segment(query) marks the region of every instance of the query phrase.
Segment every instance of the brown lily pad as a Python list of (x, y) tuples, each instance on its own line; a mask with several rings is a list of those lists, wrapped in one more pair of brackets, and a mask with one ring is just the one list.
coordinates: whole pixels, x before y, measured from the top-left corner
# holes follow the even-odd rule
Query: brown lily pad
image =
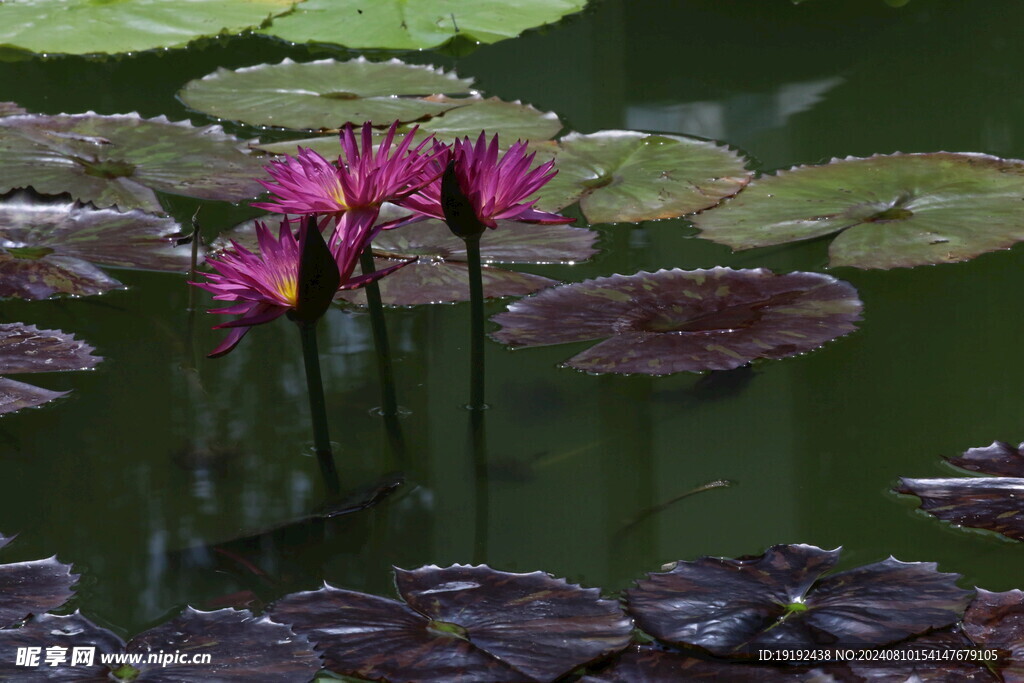
[(777, 359), (806, 352), (855, 329), (853, 323), (860, 318), (861, 304), (852, 285), (821, 274), (801, 272), (779, 275), (765, 269), (737, 270), (722, 267), (706, 270), (662, 270), (655, 273), (641, 272), (630, 276), (614, 275), (555, 288), (511, 304), (507, 311), (491, 318), (503, 328), (491, 335), (495, 340), (518, 348), (597, 340), (603, 341), (565, 362), (569, 367), (596, 373), (635, 373), (662, 375), (685, 371), (726, 370), (739, 367), (757, 358)]
[(541, 572), (512, 574), (481, 566), (456, 565), (446, 568), (430, 566), (410, 571), (395, 569), (397, 589), (405, 602), (325, 586), (321, 590), (291, 594), (273, 604), (269, 614), (319, 643), (325, 653), (326, 667), (337, 673), (374, 680), (491, 682), (496, 681), (549, 681), (627, 646), (632, 625), (613, 600), (600, 599), (598, 589), (584, 589)]
[(921, 499), (921, 509), (941, 519), (958, 525), (994, 531), (1015, 540), (1024, 540), (1024, 456), (1021, 449), (1005, 442), (997, 441), (989, 446), (969, 449), (962, 456), (948, 459), (951, 465), (977, 473), (995, 475), (986, 477), (958, 477), (917, 479), (901, 477), (899, 485), (894, 489), (897, 493), (913, 495)]
[(671, 571), (651, 574), (627, 592), (628, 609), (641, 629), (667, 644), (701, 648), (722, 657), (753, 656), (762, 648), (877, 647), (953, 623), (961, 616), (971, 593), (956, 586), (958, 575), (938, 573), (934, 563), (905, 563), (891, 559), (823, 577), (838, 561), (840, 550), (826, 551), (810, 545), (777, 545), (761, 556), (732, 559), (706, 557), (692, 562), (678, 562)]
[(178, 272), (188, 271), (190, 256), (188, 249), (175, 249), (175, 237), (180, 231), (180, 225), (171, 218), (152, 215), (138, 210), (123, 212), (112, 209), (95, 209), (90, 206), (66, 200), (44, 200), (31, 193), (18, 192), (0, 201), (0, 295), (31, 299), (44, 299), (56, 294), (85, 295), (101, 293), (124, 286), (94, 265), (99, 264), (113, 267)]
[[(93, 367), (103, 359), (92, 355), (93, 347), (60, 331), (40, 330), (34, 326), (20, 323), (0, 323), (0, 375), (89, 369)], [(28, 407), (38, 406), (63, 395), (67, 392), (53, 392), (9, 379), (0, 376), (0, 414), (12, 412)]]
[(46, 194), (68, 193), (74, 198), (97, 206), (162, 212), (154, 190), (204, 199), (239, 200), (258, 196), (264, 189), (253, 179), (262, 175), (262, 161), (246, 153), (244, 141), (224, 133), (219, 126), (195, 127), (187, 122), (171, 122), (165, 116), (145, 120), (137, 114), (101, 115), (89, 112), (75, 115), (20, 115), (0, 117), (0, 192), (29, 187)]
[(27, 113), (26, 110), (18, 105), (14, 102), (0, 101), (0, 117), (4, 116), (8, 116)]
[[(7, 628), (21, 621), (29, 615), (44, 612), (61, 606), (75, 594), (71, 587), (78, 581), (78, 575), (71, 572), (71, 565), (58, 562), (55, 556), (46, 559), (13, 563), (0, 565), (0, 628)], [(0, 536), (0, 549), (8, 544), (12, 538)]]

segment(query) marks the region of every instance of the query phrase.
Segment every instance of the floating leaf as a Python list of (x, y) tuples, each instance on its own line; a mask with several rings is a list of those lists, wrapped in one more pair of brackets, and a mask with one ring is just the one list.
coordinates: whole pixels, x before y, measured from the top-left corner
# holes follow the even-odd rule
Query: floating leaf
[(512, 574), (481, 566), (456, 565), (446, 568), (430, 566), (410, 571), (396, 569), (396, 585), (405, 603), (325, 585), (321, 590), (291, 594), (273, 604), (270, 615), (314, 639), (325, 653), (326, 667), (338, 673), (377, 680), (427, 681), (458, 680), (466, 683), (492, 681), (549, 681), (627, 646), (632, 625), (613, 600), (600, 599), (598, 589), (585, 589), (540, 572)]
[(133, 0), (129, 2), (99, 2), (95, 0), (20, 0), (0, 4), (0, 46), (17, 48), (39, 53), (89, 54), (98, 53), (110, 54), (182, 46), (200, 37), (239, 32), (262, 24), (271, 17), (289, 11), (295, 0), (193, 0), (183, 3), (169, 3), (164, 0)]
[(0, 117), (27, 113), (26, 110), (13, 102), (4, 102), (0, 101)]
[[(887, 647), (885, 658), (855, 660), (850, 662), (850, 667), (860, 680), (872, 683), (946, 683), (950, 681), (986, 681), (993, 682), (999, 680), (986, 668), (984, 659), (970, 660), (968, 650), (974, 649), (974, 643), (963, 634), (959, 626), (925, 634)], [(905, 654), (887, 654), (895, 651), (909, 651)], [(970, 606), (965, 613), (970, 614)]]
[(741, 195), (713, 210), (692, 218), (704, 238), (739, 249), (779, 244), (839, 233), (829, 247), (830, 265), (885, 269), (963, 261), (987, 252), (1008, 248), (1024, 238), (1024, 223), (1020, 219), (1024, 188), (1024, 164), (981, 154), (898, 154), (836, 160), (824, 165), (798, 167), (757, 179)]
[[(0, 630), (0, 651), (11, 654), (0, 659), (0, 680), (48, 680), (61, 681), (78, 680), (99, 682), (108, 680), (109, 668), (101, 662), (101, 654), (115, 654), (122, 651), (123, 641), (111, 631), (99, 627), (77, 612), (64, 616), (48, 614), (39, 614), (30, 619), (21, 628)], [(15, 654), (22, 648), (41, 648), (38, 665), (18, 664)], [(50, 666), (45, 662), (46, 648), (53, 647), (65, 648), (66, 661), (56, 666)], [(92, 656), (92, 663), (73, 660), (75, 647), (80, 648), (96, 648), (88, 651)]]
[(358, 123), (369, 121), (384, 127), (395, 120), (408, 121), (436, 115), (475, 100), (428, 97), (441, 94), (470, 94), (472, 79), (461, 79), (455, 73), (428, 66), (407, 64), (395, 59), (385, 62), (371, 62), (362, 57), (340, 63), (331, 59), (300, 63), (287, 59), (276, 65), (265, 64), (233, 70), (219, 69), (215, 72), (186, 84), (178, 95), (189, 107), (213, 116), (252, 124), (307, 130), (338, 129), (347, 122)]
[[(63, 605), (75, 592), (71, 589), (78, 579), (78, 575), (71, 573), (71, 566), (57, 561), (56, 556), (41, 560), (27, 561), (0, 565), (0, 628), (7, 628), (31, 614), (43, 612)], [(0, 536), (0, 548), (10, 542), (11, 538)]]
[(285, 18), (277, 20), (262, 32), (293, 42), (335, 43), (351, 48), (403, 49), (408, 50), (438, 47), (456, 38), (477, 43), (492, 43), (517, 36), (527, 29), (558, 21), (562, 16), (580, 11), (586, 4), (586, 0), (475, 0), (471, 3), (454, 0), (376, 0), (372, 4), (355, 0), (306, 0)]
[(114, 206), (158, 212), (162, 210), (153, 190), (206, 199), (237, 200), (257, 196), (264, 190), (253, 178), (263, 174), (261, 161), (241, 151), (242, 142), (215, 126), (197, 128), (186, 122), (170, 122), (164, 117), (143, 120), (138, 114), (101, 116), (91, 112), (84, 114), (47, 116), (27, 115), (0, 117), (0, 192), (30, 186), (44, 194), (69, 193), (76, 199), (104, 207)]
[[(390, 305), (403, 306), (469, 300), (468, 271), (465, 243), (451, 232), (442, 221), (427, 220), (382, 232), (374, 241), (375, 262), (379, 270), (393, 265), (398, 261), (418, 257), (418, 261), (402, 268), (379, 281), (383, 303)], [(483, 236), (481, 243), (482, 260), (488, 263), (572, 263), (585, 260), (597, 252), (592, 246), (598, 234), (592, 230), (555, 225), (534, 225), (499, 220), (499, 227)], [(520, 296), (554, 285), (556, 281), (540, 276), (501, 269), (485, 264), (482, 272), (485, 297)], [(224, 249), (230, 238), (247, 248), (255, 249), (254, 221), (247, 221), (214, 242), (213, 249)], [(365, 294), (360, 290), (340, 292), (340, 297), (359, 304), (365, 304)]]
[[(40, 330), (33, 326), (20, 323), (0, 323), (0, 375), (85, 369), (93, 367), (102, 359), (92, 355), (92, 347), (60, 331)], [(52, 392), (5, 378), (0, 376), (0, 414), (13, 412), (22, 408), (36, 406), (62, 396), (65, 392)]]
[(510, 305), (508, 311), (491, 318), (504, 327), (491, 335), (497, 341), (518, 347), (596, 340), (605, 340), (568, 360), (566, 365), (585, 371), (661, 375), (684, 371), (723, 370), (737, 368), (756, 358), (780, 358), (809, 351), (834, 338), (850, 333), (860, 316), (861, 304), (852, 285), (818, 273), (796, 273), (777, 275), (765, 269), (739, 270), (718, 267), (710, 270), (641, 272), (630, 276), (615, 275), (554, 288)]
[(902, 477), (895, 491), (899, 493), (914, 495), (921, 499), (921, 508), (940, 519), (959, 525), (990, 530), (1016, 540), (1024, 540), (1024, 451), (1005, 442), (996, 441), (988, 447), (968, 449), (961, 457), (947, 459), (952, 464), (963, 469), (995, 476), (915, 479)]
[(810, 545), (777, 545), (761, 556), (729, 559), (707, 557), (691, 562), (678, 562), (671, 571), (651, 574), (627, 592), (628, 607), (639, 627), (659, 640), (670, 644), (701, 647), (718, 656), (749, 656), (766, 647), (871, 647), (885, 645), (925, 631), (950, 625), (960, 617), (971, 593), (955, 586), (956, 574), (938, 573), (934, 563), (902, 563), (893, 558), (821, 578), (838, 561), (840, 550), (826, 551)]
[(189, 269), (190, 255), (186, 249), (173, 249), (180, 226), (172, 219), (139, 211), (121, 212), (111, 209), (97, 209), (74, 202), (58, 200), (42, 201), (28, 193), (17, 193), (0, 202), (0, 296), (41, 300), (57, 293), (77, 295), (98, 294), (123, 285), (95, 267), (94, 263), (115, 267), (184, 272)]
[[(587, 135), (573, 133), (560, 139), (554, 162), (559, 174), (540, 190), (538, 208), (554, 211), (579, 201), (584, 214), (590, 223), (632, 222), (677, 217), (712, 207), (723, 199), (739, 192), (750, 180), (751, 172), (745, 169), (746, 159), (734, 151), (713, 142), (680, 136), (621, 130), (609, 130)], [(543, 149), (538, 159), (550, 150)]]
[(669, 681), (699, 680), (754, 681), (761, 683), (774, 683), (778, 681), (795, 681), (819, 683), (829, 683), (836, 680), (825, 671), (794, 666), (753, 665), (698, 657), (682, 653), (667, 651), (644, 645), (633, 645), (617, 656), (611, 665), (596, 675), (584, 677), (580, 683), (663, 683)]
[[(481, 131), (498, 134), (502, 140), (511, 143), (519, 139), (539, 141), (548, 140), (561, 130), (562, 123), (553, 112), (541, 112), (530, 105), (525, 105), (519, 102), (505, 102), (492, 97), (460, 106), (419, 124), (419, 129), (414, 137), (414, 141), (420, 141), (433, 134), (439, 139), (449, 141), (459, 137), (469, 136), (475, 140)], [(340, 148), (338, 135), (310, 138), (256, 145), (256, 149), (270, 153), (295, 155), (299, 146), (312, 149), (330, 160), (339, 155)], [(413, 124), (406, 124), (398, 127), (399, 134), (410, 130)]]
[(1000, 680), (1011, 682), (1024, 680), (1024, 592), (1016, 590), (999, 593), (978, 589), (976, 597), (967, 610), (963, 619), (963, 631), (979, 648), (998, 648), (1002, 651), (997, 661), (987, 661), (1000, 675)]

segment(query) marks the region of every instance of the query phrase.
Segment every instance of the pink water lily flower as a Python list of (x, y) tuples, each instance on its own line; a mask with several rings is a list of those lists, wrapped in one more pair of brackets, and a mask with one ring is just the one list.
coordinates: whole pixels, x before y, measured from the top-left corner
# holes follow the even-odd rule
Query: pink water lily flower
[(454, 168), (459, 187), (470, 203), (478, 221), (486, 227), (497, 228), (497, 220), (511, 220), (530, 223), (551, 224), (573, 222), (573, 218), (534, 209), (537, 199), (528, 199), (555, 176), (554, 162), (550, 161), (531, 169), (536, 153), (526, 154), (527, 142), (517, 141), (503, 155), (499, 155), (499, 135), (494, 135), (488, 144), (485, 131), (481, 133), (475, 144), (467, 137), (455, 141), (447, 156), (439, 156), (433, 163), (436, 175), (421, 191), (398, 202), (402, 206), (421, 214), (444, 220), (441, 195), (441, 173), (449, 161), (454, 161)]
[[(255, 231), (260, 253), (254, 253), (232, 240), (230, 248), (206, 260), (216, 272), (206, 274), (207, 281), (189, 283), (213, 293), (214, 300), (235, 302), (223, 308), (211, 309), (209, 313), (241, 316), (234, 320), (218, 325), (213, 329), (228, 329), (229, 333), (223, 342), (208, 355), (212, 358), (222, 356), (233, 350), (251, 327), (272, 321), (290, 312), (294, 313), (305, 303), (300, 300), (302, 255), (311, 231), (315, 231), (316, 220), (302, 222), (297, 237), (292, 228), (293, 221), (286, 218), (281, 221), (277, 240), (263, 222), (256, 222)], [(326, 293), (324, 309), (336, 290), (356, 289), (387, 275), (408, 262), (366, 275), (351, 277), (358, 258), (358, 251), (353, 252), (342, 239), (330, 253), (327, 263), (338, 268), (337, 278)], [(317, 232), (321, 249), (326, 249)]]

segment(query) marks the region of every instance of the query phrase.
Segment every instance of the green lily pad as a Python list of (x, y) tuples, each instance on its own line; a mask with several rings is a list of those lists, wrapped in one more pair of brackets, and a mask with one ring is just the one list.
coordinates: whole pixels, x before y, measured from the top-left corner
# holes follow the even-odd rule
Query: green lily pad
[[(92, 355), (92, 347), (60, 331), (40, 330), (34, 326), (20, 323), (0, 323), (0, 375), (88, 369), (94, 367), (103, 358)], [(53, 392), (19, 382), (0, 377), (0, 414), (12, 412), (28, 407), (35, 407), (63, 395), (67, 392)]]
[[(548, 140), (561, 130), (562, 123), (554, 112), (541, 112), (533, 107), (519, 102), (505, 102), (493, 97), (459, 106), (419, 124), (414, 140), (418, 142), (432, 134), (440, 140), (450, 141), (456, 138), (468, 136), (475, 140), (481, 131), (499, 135), (503, 141), (529, 140), (538, 141)], [(296, 154), (299, 146), (312, 149), (328, 159), (336, 157), (339, 153), (339, 141), (337, 135), (255, 145), (255, 149), (275, 154)], [(407, 132), (414, 124), (405, 124), (398, 127), (399, 134)]]
[(915, 479), (903, 477), (895, 491), (899, 493), (913, 495), (921, 499), (921, 509), (941, 519), (958, 525), (990, 530), (1016, 540), (1024, 540), (1024, 449), (1024, 444), (1019, 448), (1005, 442), (997, 441), (989, 446), (969, 449), (961, 457), (948, 459), (951, 465), (974, 472), (994, 476)]
[[(78, 580), (78, 575), (71, 573), (71, 565), (58, 562), (54, 556), (43, 560), (27, 561), (0, 565), (0, 628), (5, 629), (33, 614), (42, 612), (59, 607), (74, 595), (72, 587)], [(0, 547), (5, 546), (13, 538), (0, 535)]]
[(9, 0), (0, 4), (0, 47), (16, 48), (38, 53), (91, 54), (101, 53), (108, 54), (183, 46), (200, 37), (239, 32), (262, 25), (272, 17), (288, 11), (296, 0), (192, 0), (182, 3), (173, 3), (162, 0), (100, 1), (92, 0)]
[(738, 368), (756, 358), (779, 358), (804, 353), (855, 329), (853, 323), (860, 318), (861, 304), (852, 285), (818, 273), (775, 274), (765, 269), (739, 270), (718, 267), (710, 270), (641, 272), (630, 276), (614, 275), (555, 288), (509, 305), (508, 311), (491, 318), (504, 327), (491, 335), (496, 340), (517, 348), (596, 340), (604, 340), (566, 362), (567, 366), (594, 373), (638, 373), (654, 375)]
[[(573, 133), (561, 139), (555, 153), (555, 164), (558, 174), (539, 191), (538, 209), (556, 211), (578, 201), (589, 223), (634, 222), (677, 217), (709, 208), (740, 191), (750, 180), (752, 173), (745, 168), (746, 159), (735, 151), (713, 142), (680, 136), (621, 130), (609, 130), (586, 135)], [(538, 161), (543, 156), (551, 150), (543, 149), (538, 155)]]
[(436, 95), (470, 95), (472, 81), (434, 67), (408, 64), (395, 59), (384, 62), (372, 62), (361, 57), (343, 62), (331, 59), (300, 63), (287, 59), (276, 65), (265, 64), (233, 70), (219, 69), (215, 72), (186, 84), (178, 96), (188, 106), (209, 115), (251, 124), (305, 130), (326, 130), (339, 128), (348, 122), (359, 123), (370, 121), (383, 127), (395, 121), (412, 121), (429, 116), (434, 116), (474, 100), (432, 97)]
[[(374, 241), (375, 262), (379, 270), (412, 258), (419, 259), (378, 281), (383, 303), (394, 306), (408, 306), (433, 303), (445, 303), (469, 300), (468, 269), (465, 245), (443, 222), (432, 219), (381, 232)], [(580, 262), (597, 253), (593, 246), (598, 234), (592, 230), (561, 225), (538, 225), (499, 221), (499, 228), (486, 233), (481, 240), (481, 257), (485, 264), (482, 270), (485, 297), (522, 296), (556, 284), (555, 280), (536, 275), (497, 268), (492, 263), (547, 264)], [(213, 250), (224, 249), (232, 239), (250, 250), (256, 251), (254, 225), (255, 220), (273, 223), (277, 218), (265, 217), (243, 223), (217, 239), (212, 246)], [(340, 292), (338, 297), (362, 305), (367, 303), (362, 289)]]
[(350, 48), (370, 48), (408, 50), (438, 47), (456, 38), (478, 43), (492, 43), (516, 36), (528, 29), (557, 21), (564, 16), (582, 10), (587, 0), (476, 0), (469, 2), (454, 0), (376, 0), (370, 3), (353, 0), (305, 0), (287, 17), (277, 20), (262, 32), (296, 43), (311, 42), (340, 44)]
[(234, 201), (254, 197), (265, 191), (253, 178), (263, 174), (262, 161), (243, 152), (244, 142), (223, 132), (219, 126), (195, 127), (187, 122), (170, 122), (164, 116), (145, 120), (137, 114), (103, 116), (91, 112), (86, 114), (44, 116), (30, 115), (0, 117), (0, 194), (15, 188), (31, 187), (44, 194), (70, 193), (76, 200), (92, 202), (95, 206), (161, 212), (162, 208), (153, 190), (205, 199)]
[(552, 681), (583, 665), (626, 647), (633, 626), (614, 600), (601, 599), (597, 589), (585, 589), (541, 572), (518, 574), (497, 571), (485, 566), (456, 565), (446, 568), (429, 566), (410, 571), (395, 568), (397, 590), (406, 602), (325, 586), (321, 590), (291, 594), (274, 603), (269, 611), (273, 619), (291, 624), (297, 633), (306, 634), (324, 651), (327, 668), (337, 673), (369, 679), (414, 682), (458, 680), (466, 683), (502, 681)]
[(691, 220), (702, 230), (701, 237), (739, 249), (766, 246), (837, 234), (829, 247), (830, 265), (884, 269), (964, 261), (987, 252), (1008, 248), (1024, 238), (1021, 208), (1024, 197), (1024, 163), (978, 154), (898, 154), (836, 160), (824, 165), (799, 167), (755, 180), (741, 195)]
[(181, 226), (171, 218), (157, 216), (140, 211), (121, 212), (111, 209), (97, 209), (74, 202), (58, 200), (43, 201), (29, 193), (16, 193), (0, 202), (0, 297), (17, 297), (29, 299), (44, 299), (56, 294), (87, 295), (105, 292), (123, 286), (92, 264), (100, 264), (115, 267), (177, 272), (186, 272), (190, 264), (190, 250), (173, 247)]
[(759, 648), (878, 647), (958, 621), (972, 594), (954, 584), (959, 575), (937, 572), (935, 563), (903, 563), (892, 558), (821, 578), (838, 562), (840, 550), (826, 551), (811, 545), (780, 545), (771, 547), (762, 556), (728, 559), (707, 557), (691, 562), (678, 562), (669, 572), (653, 573), (626, 592), (628, 608), (641, 630), (668, 644), (702, 648), (720, 657), (755, 656)]

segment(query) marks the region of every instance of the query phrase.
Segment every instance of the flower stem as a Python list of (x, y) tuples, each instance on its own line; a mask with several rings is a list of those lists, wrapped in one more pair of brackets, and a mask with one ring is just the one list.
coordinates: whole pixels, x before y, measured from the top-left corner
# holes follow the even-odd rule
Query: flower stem
[(316, 322), (298, 323), (301, 338), (314, 439), (315, 452), (329, 493), (334, 495), (340, 492), (340, 483), (334, 460), (330, 441), (316, 335)]
[[(364, 287), (370, 315), (376, 353), (382, 404), (380, 411), (383, 416), (399, 415), (386, 322), (378, 283), (374, 281)], [(360, 264), (363, 275), (368, 275), (376, 271), (371, 249), (369, 245), (360, 255)]]
[(471, 371), (470, 388), (470, 402), (467, 407), (471, 410), (485, 410), (487, 406), (484, 401), (485, 380), (484, 363), (484, 304), (480, 250), (480, 234), (463, 237), (466, 245), (469, 276), (471, 310), (470, 343), (470, 367)]

